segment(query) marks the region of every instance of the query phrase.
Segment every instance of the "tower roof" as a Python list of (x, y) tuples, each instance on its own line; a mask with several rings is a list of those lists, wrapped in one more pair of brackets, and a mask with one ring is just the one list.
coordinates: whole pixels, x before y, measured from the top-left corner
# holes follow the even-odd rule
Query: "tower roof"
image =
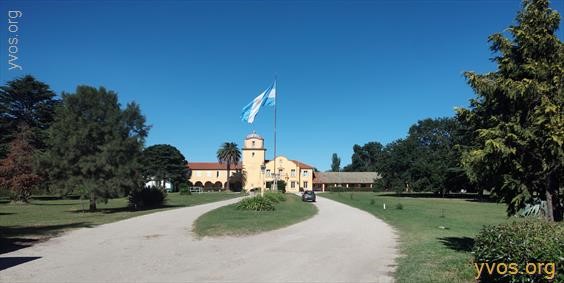
[(257, 132), (253, 131), (252, 133), (247, 135), (246, 138), (247, 139), (254, 139), (252, 138), (257, 139), (264, 140), (263, 137), (262, 137), (259, 135), (255, 133)]

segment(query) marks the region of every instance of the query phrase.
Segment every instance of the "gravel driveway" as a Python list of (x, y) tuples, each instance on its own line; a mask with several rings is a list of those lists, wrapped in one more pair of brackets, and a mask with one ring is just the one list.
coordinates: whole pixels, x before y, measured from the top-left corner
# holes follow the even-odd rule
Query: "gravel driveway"
[(308, 220), (289, 227), (248, 237), (195, 238), (191, 231), (192, 222), (204, 212), (238, 201), (236, 199), (154, 213), (96, 227), (79, 229), (37, 245), (0, 256), (0, 260), (16, 260), (34, 256), (39, 258), (0, 271), (0, 282), (391, 282), (397, 250), (396, 236), (390, 226), (368, 213), (322, 197), (318, 197), (319, 214)]

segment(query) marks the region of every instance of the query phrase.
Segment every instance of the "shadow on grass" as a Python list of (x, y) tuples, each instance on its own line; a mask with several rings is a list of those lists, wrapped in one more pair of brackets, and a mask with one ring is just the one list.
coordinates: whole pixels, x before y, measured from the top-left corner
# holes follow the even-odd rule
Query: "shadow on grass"
[(58, 203), (40, 202), (33, 202), (29, 204), (31, 205), (44, 206), (64, 206), (73, 205), (77, 205), (77, 203)]
[(122, 207), (110, 208), (102, 208), (98, 209), (95, 211), (89, 211), (87, 207), (85, 210), (80, 209), (76, 210), (70, 210), (66, 212), (75, 213), (100, 213), (109, 214), (125, 212), (126, 212), (148, 211), (167, 208), (184, 207), (183, 205), (161, 205), (159, 206), (148, 207), (141, 209), (134, 209), (127, 206)]
[(492, 199), (487, 196), (481, 196), (476, 193), (452, 193), (448, 194), (443, 197), (441, 194), (437, 194), (430, 192), (424, 192), (402, 193), (388, 192), (380, 194), (380, 196), (391, 197), (399, 197), (422, 198), (431, 198), (454, 199), (460, 199), (472, 202), (496, 202), (496, 200)]
[(12, 213), (0, 212), (0, 216), (5, 215), (12, 215), (16, 213)]
[(0, 257), (0, 271), (5, 269), (19, 265), (25, 263), (41, 258), (42, 257)]
[(33, 226), (0, 226), (0, 254), (2, 254), (14, 251), (31, 246), (36, 242), (58, 234), (66, 229), (73, 228), (92, 227), (92, 225), (86, 222), (80, 222), (76, 223), (55, 225)]
[(467, 237), (443, 237), (437, 239), (444, 245), (450, 249), (461, 252), (471, 252), (474, 246), (475, 242), (473, 238)]

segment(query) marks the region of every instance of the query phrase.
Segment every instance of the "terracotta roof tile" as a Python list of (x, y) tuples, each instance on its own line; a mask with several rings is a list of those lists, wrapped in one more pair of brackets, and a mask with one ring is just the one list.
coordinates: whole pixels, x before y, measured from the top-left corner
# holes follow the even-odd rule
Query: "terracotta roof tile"
[(325, 183), (332, 184), (332, 183), (337, 184), (351, 183), (366, 184), (373, 183), (376, 179), (380, 179), (382, 177), (376, 172), (315, 172), (314, 177), (313, 184), (321, 184)]
[[(189, 162), (187, 166), (189, 169), (194, 170), (227, 170), (227, 164), (225, 163), (213, 162)], [(230, 167), (231, 170), (238, 170), (242, 169), (242, 165), (240, 164), (232, 164)]]
[(304, 163), (297, 160), (290, 160), (294, 162), (299, 166), (297, 167), (300, 167), (302, 169), (314, 169), (314, 167)]

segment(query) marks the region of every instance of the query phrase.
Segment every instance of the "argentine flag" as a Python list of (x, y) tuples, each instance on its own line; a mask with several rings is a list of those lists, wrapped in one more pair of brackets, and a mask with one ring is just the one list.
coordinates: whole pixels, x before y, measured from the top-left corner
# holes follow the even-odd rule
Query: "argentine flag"
[(254, 122), (255, 116), (259, 113), (260, 107), (264, 105), (271, 106), (275, 105), (276, 97), (276, 80), (271, 86), (260, 94), (260, 95), (256, 97), (247, 105), (243, 108), (241, 116), (242, 121), (245, 121), (251, 124)]

